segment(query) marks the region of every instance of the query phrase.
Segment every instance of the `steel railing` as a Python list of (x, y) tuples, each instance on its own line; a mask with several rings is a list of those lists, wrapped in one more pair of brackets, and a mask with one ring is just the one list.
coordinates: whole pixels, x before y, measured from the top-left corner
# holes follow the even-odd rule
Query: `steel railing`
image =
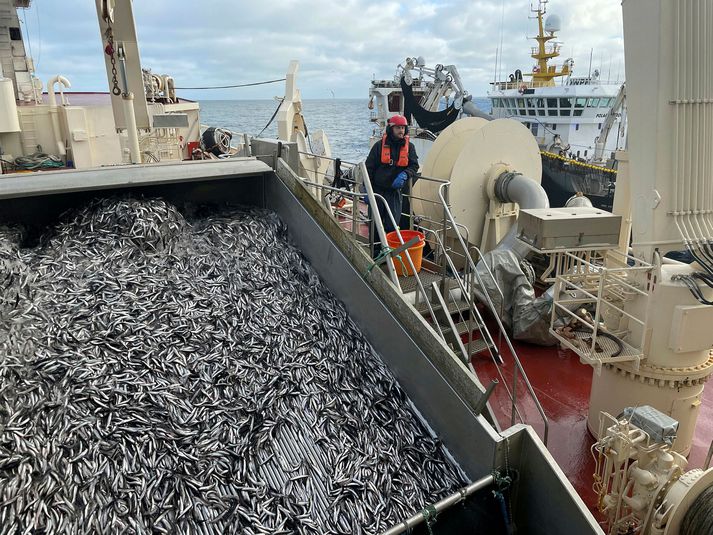
[[(488, 307), (509, 350), (513, 358), (515, 365), (513, 369), (513, 391), (511, 413), (511, 423), (515, 424), (515, 419), (517, 399), (517, 389), (518, 373), (521, 374), (528, 391), (531, 396), (542, 419), (544, 424), (544, 431), (543, 442), (547, 445), (549, 426), (548, 419), (523, 367), (521, 362), (492, 300), (486, 288), (471, 256), (467, 253), (465, 257), (480, 286), (484, 290), (482, 293), (485, 298), (485, 303)], [(440, 199), (443, 207), (444, 215), (451, 223), (452, 227), (456, 227), (455, 221), (447, 201), (447, 191), (441, 186), (438, 193)], [(469, 249), (460, 232), (455, 232), (457, 239), (463, 250), (467, 252)]]
[[(465, 226), (456, 222), (448, 201), (449, 181), (432, 177), (420, 176), (419, 180), (430, 181), (438, 184), (438, 200), (421, 198), (413, 195), (413, 183), (409, 181), (409, 193), (403, 196), (409, 198), (409, 212), (400, 215), (409, 216), (409, 228), (416, 226), (430, 238), (426, 241), (435, 245), (434, 256), (440, 268), (442, 293), (447, 302), (456, 302), (449, 287), (450, 281), (455, 281), (469, 313), (468, 321), (459, 310), (459, 318), (469, 328), (467, 364), (475, 374), (470, 358), (473, 331), (477, 328), (488, 347), (489, 352), (511, 401), (511, 424), (515, 424), (517, 418), (526, 423), (518, 407), (518, 384), (520, 375), (544, 423), (543, 443), (547, 444), (549, 432), (549, 421), (523, 367), (519, 357), (501, 320), (504, 295), (486, 261), (479, 262), (499, 293), (501, 308), (497, 310), (484, 284), (473, 257), (472, 251), (482, 258), (481, 252), (476, 246), (468, 245), (468, 232)], [(303, 183), (311, 187), (337, 193), (351, 199), (351, 235), (357, 239), (357, 226), (365, 221), (359, 217), (359, 202), (366, 194), (359, 191), (362, 177), (358, 173), (351, 179), (343, 179), (358, 191), (338, 188), (303, 179)], [(486, 326), (476, 302), (474, 290), (476, 280), (481, 289), (485, 303), (497, 324), (498, 330), (498, 345)], [(514, 360), (512, 385), (510, 389), (500, 369), (502, 362), (498, 362), (503, 339)], [(420, 278), (416, 276), (416, 308), (421, 295), (424, 299), (435, 330), (445, 340), (440, 324)], [(443, 213), (441, 220), (437, 221), (424, 215), (414, 214), (412, 200), (435, 203)], [(374, 194), (375, 200), (384, 204), (386, 215), (397, 230), (397, 222), (386, 201), (380, 194)], [(457, 251), (450, 247), (447, 238), (452, 235), (456, 237), (456, 242), (462, 250)], [(455, 264), (454, 257), (463, 260), (462, 273)], [(415, 274), (415, 268), (409, 254), (404, 257)], [(310, 155), (331, 160), (337, 159), (309, 153)], [(373, 225), (372, 218), (367, 217), (366, 224)], [(404, 240), (398, 231), (399, 242), (403, 245)], [(359, 165), (341, 161), (359, 169)], [(435, 228), (429, 228), (423, 223), (430, 223)], [(372, 242), (370, 238), (370, 251), (373, 257)], [(332, 178), (326, 173), (321, 174), (326, 178)], [(372, 215), (379, 212), (372, 209)]]

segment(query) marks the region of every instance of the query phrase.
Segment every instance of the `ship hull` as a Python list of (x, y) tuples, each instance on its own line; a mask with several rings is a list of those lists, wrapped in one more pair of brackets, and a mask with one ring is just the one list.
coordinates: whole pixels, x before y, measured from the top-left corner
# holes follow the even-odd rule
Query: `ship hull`
[(614, 187), (616, 174), (611, 170), (589, 165), (583, 165), (568, 159), (559, 159), (543, 154), (542, 159), (543, 186), (547, 193), (552, 206), (563, 206), (569, 197), (580, 192), (590, 199), (595, 207), (604, 209), (611, 210), (613, 201)]

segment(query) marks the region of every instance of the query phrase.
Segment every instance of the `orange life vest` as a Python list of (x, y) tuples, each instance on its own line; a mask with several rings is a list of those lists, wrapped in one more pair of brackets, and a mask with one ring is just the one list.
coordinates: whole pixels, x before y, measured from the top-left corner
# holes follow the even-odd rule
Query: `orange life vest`
[(381, 155), (381, 164), (394, 165), (398, 167), (408, 167), (409, 141), (409, 135), (405, 136), (403, 146), (399, 149), (398, 159), (395, 163), (392, 159), (391, 152), (391, 147), (386, 142), (387, 136), (385, 133), (382, 138)]

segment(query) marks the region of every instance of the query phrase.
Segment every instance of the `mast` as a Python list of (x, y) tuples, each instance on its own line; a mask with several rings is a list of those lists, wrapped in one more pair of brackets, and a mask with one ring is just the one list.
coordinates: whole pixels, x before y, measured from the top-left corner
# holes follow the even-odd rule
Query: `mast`
[(553, 78), (569, 75), (569, 66), (565, 64), (559, 71), (555, 66), (549, 67), (548, 61), (559, 56), (560, 45), (555, 43), (549, 47), (545, 46), (547, 42), (556, 38), (555, 31), (559, 31), (559, 27), (550, 29), (547, 29), (543, 23), (543, 17), (546, 13), (546, 5), (549, 0), (539, 0), (537, 9), (531, 9), (535, 16), (538, 22), (538, 35), (532, 38), (537, 41), (538, 46), (532, 49), (531, 57), (537, 61), (537, 65), (533, 68), (532, 75), (532, 86), (536, 87), (543, 86), (554, 86)]

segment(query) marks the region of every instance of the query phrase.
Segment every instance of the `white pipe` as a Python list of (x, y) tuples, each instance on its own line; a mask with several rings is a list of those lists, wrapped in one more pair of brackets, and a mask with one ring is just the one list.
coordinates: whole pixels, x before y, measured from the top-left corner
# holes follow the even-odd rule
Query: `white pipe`
[(49, 103), (51, 107), (56, 107), (57, 105), (55, 94), (54, 86), (57, 82), (60, 84), (59, 88), (62, 106), (68, 104), (64, 95), (64, 88), (71, 88), (71, 84), (67, 78), (61, 75), (56, 75), (47, 82)]
[(58, 154), (60, 156), (66, 156), (66, 151), (65, 146), (60, 130), (58, 113), (59, 113), (58, 107), (56, 105), (50, 107), (50, 113), (52, 125), (53, 132)]
[[(496, 197), (502, 202), (517, 202), (520, 209), (549, 208), (549, 200), (545, 191), (539, 183), (518, 173), (505, 172), (497, 178), (495, 185)], [(513, 225), (509, 232), (497, 245), (496, 250), (509, 249), (522, 260), (531, 250), (523, 243), (516, 239), (517, 225)]]
[[(679, 104), (675, 104), (673, 110), (674, 127), (673, 128), (673, 188), (672, 186), (673, 194), (672, 204), (675, 218), (680, 210), (681, 185), (680, 176), (680, 146), (679, 142), (680, 136), (680, 131)], [(680, 9), (674, 9), (674, 50), (673, 54), (675, 67), (676, 71), (674, 79), (673, 99), (676, 103), (680, 98), (680, 74), (681, 67), (680, 48), (681, 30)]]
[(122, 95), (122, 100), (127, 128), (127, 132), (129, 144), (131, 163), (141, 163), (141, 158), (138, 133), (133, 103), (134, 97), (133, 93), (129, 92)]
[(163, 75), (164, 94), (168, 98), (170, 102), (176, 102), (175, 88), (175, 84), (174, 80), (171, 76), (167, 75)]
[(66, 157), (66, 150), (64, 141), (61, 133), (59, 121), (59, 110), (58, 110), (54, 87), (57, 82), (59, 85), (62, 105), (66, 103), (63, 91), (64, 87), (72, 87), (69, 81), (65, 76), (57, 75), (47, 82), (50, 109), (50, 113), (52, 128), (57, 150), (57, 154), (61, 157)]

